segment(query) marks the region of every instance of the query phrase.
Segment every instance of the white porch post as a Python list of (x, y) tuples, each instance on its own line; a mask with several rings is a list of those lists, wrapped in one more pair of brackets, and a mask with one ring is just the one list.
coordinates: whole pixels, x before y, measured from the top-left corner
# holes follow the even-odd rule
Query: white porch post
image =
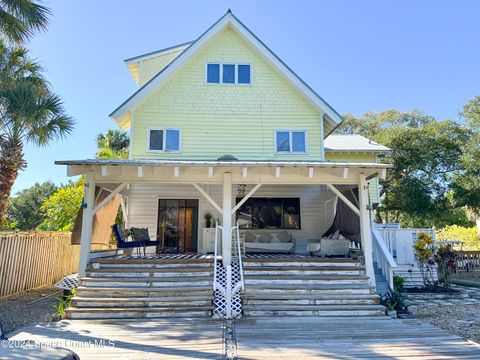
[(223, 199), (222, 218), (223, 222), (222, 224), (223, 228), (222, 233), (222, 247), (223, 265), (226, 267), (231, 265), (231, 242), (232, 214), (232, 180), (231, 173), (224, 173), (223, 192)]
[(95, 196), (95, 183), (92, 179), (90, 175), (86, 175), (85, 178), (84, 202), (86, 206), (83, 210), (82, 224), (81, 235), (80, 252), (79, 271), (79, 278), (84, 277), (86, 273), (86, 269), (89, 261), (91, 241), (92, 234), (93, 216), (93, 212)]
[(375, 277), (373, 265), (373, 256), (371, 226), (369, 211), (367, 208), (368, 202), (368, 187), (367, 180), (365, 175), (360, 175), (360, 181), (358, 187), (359, 194), (360, 220), (360, 229), (362, 245), (365, 260), (366, 274), (369, 278), (369, 284), (375, 287)]

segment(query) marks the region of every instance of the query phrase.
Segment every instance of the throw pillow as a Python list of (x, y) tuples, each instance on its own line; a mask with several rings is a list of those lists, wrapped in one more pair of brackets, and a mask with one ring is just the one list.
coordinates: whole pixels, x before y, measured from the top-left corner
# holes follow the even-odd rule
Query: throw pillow
[(150, 239), (149, 233), (148, 232), (148, 228), (138, 228), (132, 227), (131, 229), (132, 233), (132, 237), (134, 241), (149, 241)]
[(249, 232), (247, 232), (245, 236), (245, 242), (249, 242), (250, 243), (255, 242), (257, 238), (253, 233)]
[(285, 231), (283, 231), (277, 234), (277, 239), (278, 237), (279, 242), (283, 243), (287, 243), (291, 242), (291, 236)]
[(258, 242), (263, 243), (270, 243), (273, 238), (271, 234), (267, 233), (262, 233), (258, 239)]

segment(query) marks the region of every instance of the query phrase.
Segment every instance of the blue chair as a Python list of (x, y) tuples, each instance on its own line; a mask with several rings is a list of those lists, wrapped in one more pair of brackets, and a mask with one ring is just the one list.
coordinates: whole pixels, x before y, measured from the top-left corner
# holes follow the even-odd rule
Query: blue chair
[(118, 224), (114, 224), (113, 226), (112, 224), (112, 230), (114, 235), (117, 242), (117, 253), (119, 248), (120, 249), (137, 248), (137, 254), (140, 255), (140, 247), (144, 245), (142, 241), (128, 241), (123, 230)]

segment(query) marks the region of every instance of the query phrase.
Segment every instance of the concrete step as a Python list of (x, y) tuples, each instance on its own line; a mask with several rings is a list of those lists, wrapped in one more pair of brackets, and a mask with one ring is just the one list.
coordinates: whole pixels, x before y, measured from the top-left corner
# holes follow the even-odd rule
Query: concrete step
[(246, 305), (279, 305), (283, 304), (287, 305), (326, 305), (357, 304), (374, 305), (380, 303), (380, 298), (378, 295), (368, 294), (360, 294), (350, 295), (346, 294), (338, 295), (324, 295), (316, 296), (308, 294), (294, 294), (290, 295), (280, 294), (276, 295), (268, 294), (252, 294), (243, 296), (242, 302)]
[(300, 285), (276, 284), (255, 284), (245, 285), (245, 289), (244, 293), (248, 295), (251, 294), (270, 294), (274, 295), (283, 294), (287, 295), (298, 294), (310, 294), (318, 296), (318, 295), (335, 294), (374, 294), (374, 288), (365, 283), (359, 284), (350, 284), (304, 284)]
[(132, 287), (124, 286), (116, 288), (104, 287), (91, 287), (79, 286), (77, 290), (76, 296), (87, 297), (109, 297), (113, 298), (120, 297), (149, 297), (147, 298), (158, 297), (196, 296), (212, 296), (213, 292), (212, 287), (199, 286), (183, 287), (167, 287), (169, 286), (161, 287)]
[(80, 280), (80, 285), (88, 287), (106, 287), (110, 288), (127, 287), (138, 287), (140, 288), (161, 287), (165, 286), (170, 287), (180, 287), (199, 286), (212, 287), (213, 276), (209, 276), (207, 277), (186, 277), (178, 278), (180, 277), (166, 278), (141, 278), (119, 277), (112, 278), (106, 277), (85, 277)]
[(103, 259), (99, 258), (91, 261), (90, 268), (94, 269), (98, 269), (102, 268), (105, 269), (109, 268), (113, 269), (118, 268), (126, 268), (124, 267), (139, 269), (172, 268), (178, 268), (183, 269), (189, 267), (213, 268), (213, 260), (199, 259)]
[(114, 298), (110, 297), (82, 297), (76, 296), (72, 301), (72, 307), (77, 308), (114, 308), (121, 307), (119, 308), (133, 307), (137, 308), (146, 307), (167, 307), (186, 306), (190, 307), (205, 306), (211, 306), (212, 302), (212, 295), (208, 296), (182, 296), (160, 297), (118, 297)]
[(331, 267), (335, 266), (342, 267), (353, 267), (355, 268), (364, 266), (360, 262), (349, 259), (323, 259), (317, 258), (295, 259), (279, 259), (274, 261), (271, 259), (246, 259), (242, 259), (244, 267), (295, 267), (299, 268), (312, 267)]
[(385, 315), (385, 307), (378, 305), (353, 305), (349, 304), (345, 305), (272, 305), (246, 305), (243, 307), (244, 315), (253, 317), (270, 316), (319, 316), (323, 317), (344, 316), (380, 316)]
[(245, 275), (244, 280), (246, 285), (244, 286), (266, 284), (275, 284), (287, 286), (301, 285), (328, 284), (363, 284), (368, 280), (368, 276), (358, 275), (310, 275), (290, 276), (281, 274), (283, 275), (272, 275), (268, 276), (258, 275)]
[(269, 266), (264, 267), (258, 266), (244, 266), (244, 275), (261, 275), (265, 276), (282, 274), (287, 275), (297, 275), (301, 276), (306, 275), (335, 275), (339, 274), (344, 275), (365, 275), (365, 269), (361, 267), (341, 266), (313, 266), (303, 267), (287, 266), (283, 267)]
[(194, 318), (199, 317), (203, 318), (211, 316), (212, 306), (202, 306), (186, 307), (178, 306), (174, 307), (170, 306), (168, 307), (155, 307), (133, 308), (70, 308), (66, 310), (66, 316), (70, 319), (130, 319), (153, 318), (173, 318), (177, 317), (188, 318)]
[(123, 267), (125, 268), (104, 268), (88, 270), (86, 274), (89, 277), (110, 277), (114, 278), (123, 277), (147, 278), (152, 277), (203, 277), (213, 276), (213, 268), (203, 267), (172, 268), (150, 269), (129, 268)]

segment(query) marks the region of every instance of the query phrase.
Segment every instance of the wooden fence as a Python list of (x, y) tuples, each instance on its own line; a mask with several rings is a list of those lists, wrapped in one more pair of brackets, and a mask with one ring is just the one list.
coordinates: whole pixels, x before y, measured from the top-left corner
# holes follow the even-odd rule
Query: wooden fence
[(476, 281), (480, 282), (480, 251), (456, 251), (457, 258), (456, 261), (456, 266), (453, 272), (455, 273), (451, 276), (455, 279)]
[(13, 294), (38, 287), (55, 283), (63, 277), (78, 271), (80, 245), (70, 245), (71, 233), (49, 232), (0, 232), (0, 297)]

